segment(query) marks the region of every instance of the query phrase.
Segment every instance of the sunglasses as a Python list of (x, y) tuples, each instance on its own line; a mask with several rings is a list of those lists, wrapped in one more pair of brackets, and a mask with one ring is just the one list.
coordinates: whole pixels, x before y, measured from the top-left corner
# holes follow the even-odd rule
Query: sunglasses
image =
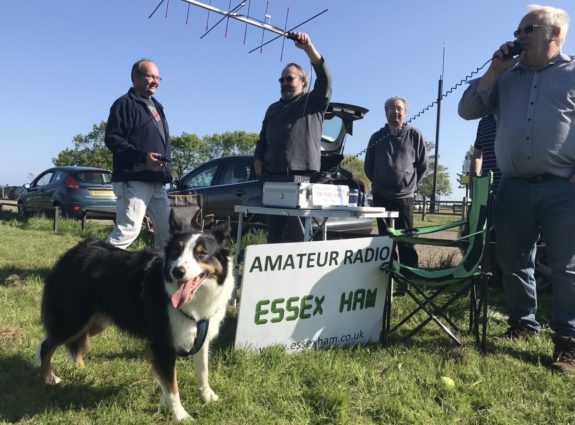
[(287, 77), (280, 77), (278, 80), (280, 84), (283, 84), (285, 82), (290, 83), (295, 79), (300, 77), (289, 76), (285, 76)]
[(524, 28), (523, 29), (519, 28), (513, 33), (514, 37), (517, 38), (521, 35), (522, 31), (525, 35), (526, 34), (532, 33), (536, 29), (540, 27), (544, 27), (544, 25), (531, 24), (529, 25), (528, 25)]

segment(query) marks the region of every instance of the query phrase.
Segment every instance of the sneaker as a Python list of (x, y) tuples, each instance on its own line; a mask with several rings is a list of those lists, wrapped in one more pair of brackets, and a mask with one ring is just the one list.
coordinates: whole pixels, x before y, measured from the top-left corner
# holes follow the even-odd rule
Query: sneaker
[(570, 374), (575, 374), (575, 337), (557, 337), (553, 338), (555, 346), (553, 357), (554, 362), (551, 364), (551, 368), (559, 373)]
[(523, 325), (511, 325), (506, 331), (503, 335), (503, 338), (511, 340), (517, 340), (521, 339), (528, 338), (537, 334), (538, 332), (535, 330)]

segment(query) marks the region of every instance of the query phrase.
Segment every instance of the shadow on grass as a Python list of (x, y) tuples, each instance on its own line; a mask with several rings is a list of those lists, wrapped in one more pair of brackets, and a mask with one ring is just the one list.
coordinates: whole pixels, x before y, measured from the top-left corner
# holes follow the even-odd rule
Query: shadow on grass
[(95, 408), (101, 403), (103, 399), (117, 397), (119, 387), (109, 385), (96, 387), (80, 382), (63, 383), (51, 386), (42, 383), (39, 370), (29, 362), (14, 356), (0, 359), (0, 374), (3, 378), (0, 381), (0, 422), (15, 422), (25, 418), (29, 418), (48, 410), (68, 410), (72, 409)]
[(37, 278), (43, 280), (52, 268), (37, 268), (39, 267), (28, 268), (16, 267), (8, 266), (6, 267), (0, 268), (0, 286), (4, 284), (6, 285), (10, 285), (22, 283), (30, 278)]

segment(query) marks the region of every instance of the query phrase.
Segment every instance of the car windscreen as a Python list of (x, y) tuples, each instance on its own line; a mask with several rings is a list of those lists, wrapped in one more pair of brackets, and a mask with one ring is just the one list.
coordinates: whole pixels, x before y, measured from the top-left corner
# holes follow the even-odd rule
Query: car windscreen
[(111, 173), (107, 172), (95, 171), (86, 171), (84, 172), (80, 172), (75, 174), (76, 177), (81, 183), (103, 185), (111, 184)]

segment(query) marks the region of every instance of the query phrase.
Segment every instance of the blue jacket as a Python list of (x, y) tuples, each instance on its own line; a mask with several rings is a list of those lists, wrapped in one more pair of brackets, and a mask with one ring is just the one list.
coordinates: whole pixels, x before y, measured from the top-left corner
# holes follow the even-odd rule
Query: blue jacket
[(146, 155), (150, 152), (160, 153), (171, 160), (171, 146), (168, 127), (162, 106), (153, 96), (152, 99), (161, 117), (164, 127), (165, 139), (162, 135), (150, 113), (147, 105), (141, 96), (136, 93), (134, 89), (130, 88), (129, 92), (117, 99), (111, 107), (105, 133), (105, 143), (113, 155), (112, 181), (135, 181), (168, 183), (172, 181), (171, 168), (171, 163), (167, 163), (162, 168), (146, 166)]

